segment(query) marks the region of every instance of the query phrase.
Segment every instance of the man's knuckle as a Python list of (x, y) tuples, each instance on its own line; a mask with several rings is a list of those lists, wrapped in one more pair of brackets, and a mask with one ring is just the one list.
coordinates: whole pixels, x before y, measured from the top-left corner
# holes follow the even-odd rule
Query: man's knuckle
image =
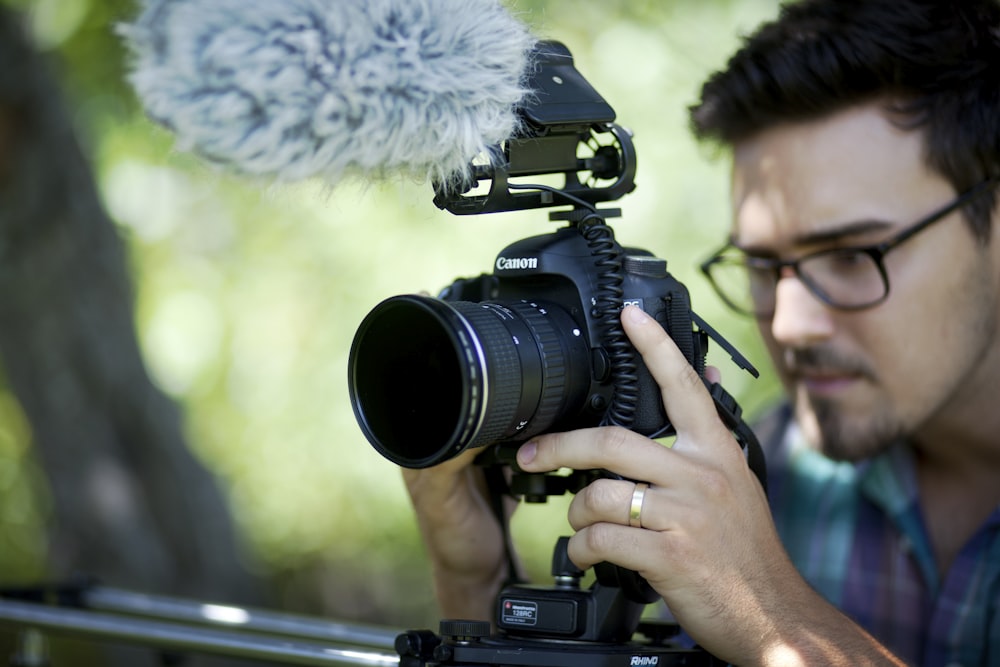
[(604, 509), (611, 506), (614, 500), (615, 495), (615, 489), (612, 480), (604, 479), (598, 479), (593, 482), (583, 490), (583, 500), (584, 506), (589, 512), (598, 513)]
[(616, 541), (617, 530), (614, 525), (606, 523), (597, 523), (590, 526), (584, 536), (585, 547), (592, 553), (597, 554), (605, 554), (609, 553), (610, 548)]
[(630, 442), (634, 434), (630, 430), (616, 426), (605, 429), (601, 443), (602, 448), (606, 454), (613, 460), (620, 460), (623, 455), (627, 454), (631, 446)]
[(726, 497), (730, 494), (731, 488), (729, 478), (724, 471), (712, 467), (700, 469), (699, 474), (699, 481), (707, 496), (713, 498), (722, 498)]
[(688, 389), (701, 386), (702, 382), (701, 376), (697, 372), (694, 367), (685, 363), (678, 373), (678, 379), (683, 388)]

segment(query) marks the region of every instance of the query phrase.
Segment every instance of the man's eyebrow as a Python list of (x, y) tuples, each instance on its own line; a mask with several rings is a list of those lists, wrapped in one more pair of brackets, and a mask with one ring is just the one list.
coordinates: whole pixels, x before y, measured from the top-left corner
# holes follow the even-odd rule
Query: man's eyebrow
[[(875, 219), (863, 220), (834, 225), (826, 229), (809, 231), (792, 237), (788, 242), (793, 246), (833, 245), (854, 237), (892, 228), (894, 224), (888, 221)], [(762, 246), (741, 245), (734, 235), (731, 244), (749, 254), (757, 254), (754, 250), (759, 250), (761, 255), (773, 254), (773, 250)]]

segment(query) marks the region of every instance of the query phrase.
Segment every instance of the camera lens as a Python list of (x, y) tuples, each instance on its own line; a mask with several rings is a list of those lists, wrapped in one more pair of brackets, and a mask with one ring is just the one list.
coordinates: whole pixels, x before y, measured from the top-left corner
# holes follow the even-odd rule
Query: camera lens
[(369, 442), (385, 457), (403, 467), (423, 468), (448, 460), (463, 450), (503, 441), (522, 441), (548, 428), (571, 406), (583, 403), (590, 381), (589, 350), (583, 334), (566, 311), (557, 306), (536, 303), (450, 302), (423, 296), (407, 295), (389, 298), (374, 308), (364, 320), (355, 335), (349, 361), (349, 390), (354, 413)]

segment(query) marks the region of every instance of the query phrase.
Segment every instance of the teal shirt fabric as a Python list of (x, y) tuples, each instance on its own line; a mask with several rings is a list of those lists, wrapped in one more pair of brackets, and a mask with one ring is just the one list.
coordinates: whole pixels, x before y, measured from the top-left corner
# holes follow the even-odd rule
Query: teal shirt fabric
[(943, 576), (939, 573), (923, 518), (911, 448), (901, 442), (873, 459), (855, 464), (830, 461), (810, 448), (787, 417), (783, 428), (764, 445), (768, 460), (769, 496), (777, 529), (794, 564), (814, 588), (910, 664), (938, 667), (1000, 666), (1000, 507), (978, 529)]

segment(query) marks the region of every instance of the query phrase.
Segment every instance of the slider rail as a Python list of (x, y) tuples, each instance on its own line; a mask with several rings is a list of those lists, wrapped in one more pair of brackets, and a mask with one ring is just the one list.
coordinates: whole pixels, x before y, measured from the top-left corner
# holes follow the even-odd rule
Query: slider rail
[(22, 630), (20, 651), (32, 654), (15, 656), (19, 662), (10, 664), (46, 665), (43, 637), (49, 634), (103, 642), (123, 643), (182, 653), (188, 652), (248, 659), (287, 665), (332, 665), (386, 667), (399, 665), (399, 655), (394, 651), (395, 639), (401, 631), (374, 626), (327, 621), (314, 617), (137, 593), (91, 585), (75, 591), (76, 599), (61, 596), (63, 602), (70, 598), (74, 606), (61, 606), (40, 588), (34, 600), (22, 590), (10, 597), (0, 590), (0, 625)]

